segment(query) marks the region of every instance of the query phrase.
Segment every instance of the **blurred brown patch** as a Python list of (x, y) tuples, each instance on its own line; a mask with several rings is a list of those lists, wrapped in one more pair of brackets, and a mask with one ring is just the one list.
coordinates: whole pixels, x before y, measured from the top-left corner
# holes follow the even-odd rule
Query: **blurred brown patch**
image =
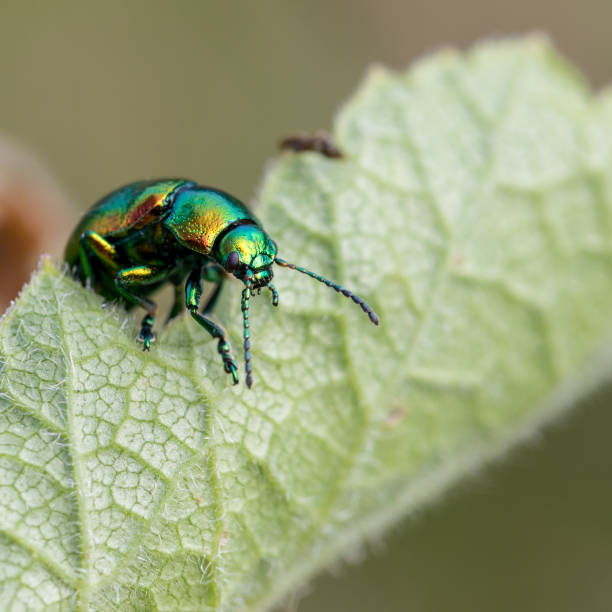
[(388, 428), (392, 428), (398, 425), (404, 418), (406, 414), (406, 408), (403, 406), (394, 406), (390, 412), (387, 415), (384, 421), (384, 425)]
[(73, 220), (66, 197), (43, 165), (30, 154), (12, 143), (0, 138), (0, 315), (17, 295), (22, 286), (28, 279), (41, 253), (46, 252), (59, 256)]

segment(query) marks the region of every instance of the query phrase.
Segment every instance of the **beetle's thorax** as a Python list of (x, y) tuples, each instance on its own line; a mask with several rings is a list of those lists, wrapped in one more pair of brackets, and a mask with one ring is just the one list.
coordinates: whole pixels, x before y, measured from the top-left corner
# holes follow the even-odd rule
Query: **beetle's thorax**
[(259, 224), (258, 220), (244, 204), (232, 196), (219, 190), (195, 185), (188, 185), (177, 190), (168, 213), (163, 222), (165, 227), (170, 230), (180, 244), (190, 250), (203, 255), (213, 255), (213, 250), (222, 235), (233, 225), (242, 223)]

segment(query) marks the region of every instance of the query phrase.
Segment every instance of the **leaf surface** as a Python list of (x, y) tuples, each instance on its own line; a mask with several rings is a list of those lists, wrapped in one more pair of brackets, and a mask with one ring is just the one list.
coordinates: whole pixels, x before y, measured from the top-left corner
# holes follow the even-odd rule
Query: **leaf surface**
[[(5, 610), (229, 610), (266, 608), (329, 562), (380, 531), (569, 407), (577, 396), (609, 376), (612, 293), (612, 95), (592, 96), (578, 75), (540, 38), (482, 44), (465, 55), (444, 51), (399, 74), (375, 68), (337, 119), (335, 137), (346, 158), (340, 162), (312, 154), (282, 156), (264, 180), (258, 213), (285, 258), (338, 281), (362, 295), (378, 312), (382, 324), (376, 329), (353, 303), (298, 273), (277, 267), (275, 280), (282, 302), (277, 312), (266, 293), (251, 303), (255, 388), (230, 387), (211, 339), (187, 316), (169, 325), (149, 354), (140, 352), (133, 322), (45, 262), (0, 325), (0, 599)], [(236, 281), (224, 292), (216, 314), (231, 331), (235, 352), (241, 349), (239, 287)]]

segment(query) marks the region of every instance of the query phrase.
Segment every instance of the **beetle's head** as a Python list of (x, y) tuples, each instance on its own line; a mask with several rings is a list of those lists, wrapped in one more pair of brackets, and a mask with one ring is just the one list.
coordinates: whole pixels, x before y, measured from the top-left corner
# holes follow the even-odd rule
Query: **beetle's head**
[(271, 267), (275, 259), (277, 250), (276, 245), (260, 226), (249, 224), (247, 225), (239, 225), (231, 230), (222, 238), (218, 247), (218, 261), (226, 271), (245, 283), (249, 280), (252, 288), (256, 289), (267, 286), (273, 278), (273, 272)]

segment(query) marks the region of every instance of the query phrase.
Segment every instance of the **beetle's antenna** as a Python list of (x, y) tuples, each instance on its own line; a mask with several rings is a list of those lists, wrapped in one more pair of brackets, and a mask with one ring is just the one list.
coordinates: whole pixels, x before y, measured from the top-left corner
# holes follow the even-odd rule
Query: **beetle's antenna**
[(277, 257), (275, 259), (276, 263), (283, 267), (286, 267), (298, 271), (319, 281), (346, 297), (352, 299), (352, 301), (359, 305), (368, 316), (372, 323), (379, 325), (379, 318), (370, 306), (358, 296), (348, 290), (337, 284), (307, 269), (288, 262)]
[(275, 287), (271, 284), (266, 285), (271, 292), (272, 294), (272, 303), (274, 307), (278, 306), (279, 302), (279, 296), (278, 292)]
[(246, 378), (246, 383), (249, 388), (251, 388), (253, 382), (252, 375), (252, 371), (250, 351), (249, 309), (249, 301), (251, 294), (251, 289), (252, 281), (249, 274), (245, 280), (245, 287), (242, 292), (241, 308), (243, 315), (243, 329), (244, 351)]

